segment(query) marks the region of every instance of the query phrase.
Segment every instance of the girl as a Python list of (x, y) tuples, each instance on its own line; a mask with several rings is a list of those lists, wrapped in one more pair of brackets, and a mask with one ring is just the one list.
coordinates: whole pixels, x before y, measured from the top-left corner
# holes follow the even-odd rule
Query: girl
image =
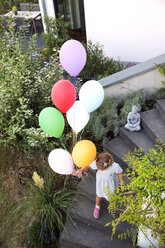
[(106, 187), (113, 193), (114, 193), (119, 184), (119, 180), (120, 181), (120, 185), (123, 185), (123, 181), (122, 168), (118, 165), (120, 164), (115, 163), (111, 154), (107, 153), (102, 153), (100, 154), (99, 154), (96, 160), (92, 162), (89, 166), (83, 167), (78, 171), (82, 171), (81, 172), (90, 168), (98, 170), (96, 174), (96, 204), (95, 206), (93, 215), (95, 219), (99, 218), (100, 214), (100, 208), (101, 198), (103, 197), (108, 200), (108, 196), (105, 194), (104, 189)]

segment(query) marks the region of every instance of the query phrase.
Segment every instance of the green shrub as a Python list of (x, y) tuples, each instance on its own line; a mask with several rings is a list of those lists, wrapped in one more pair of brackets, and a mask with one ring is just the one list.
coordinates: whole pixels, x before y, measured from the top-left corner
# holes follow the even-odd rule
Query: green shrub
[[(165, 65), (160, 65), (162, 66), (157, 65), (156, 67), (163, 77), (164, 75), (165, 77)], [(165, 82), (163, 81), (162, 82), (162, 83), (165, 87)]]
[(70, 39), (70, 37), (68, 33), (68, 26), (70, 25), (65, 22), (64, 21), (62, 17), (54, 18), (50, 17), (46, 17), (44, 18), (44, 22), (46, 25), (47, 29), (47, 33), (44, 33), (44, 31), (41, 35), (42, 39), (45, 40), (44, 50), (43, 51), (43, 55), (48, 56), (52, 55), (54, 52), (54, 48), (57, 49), (58, 49), (62, 46), (64, 42)]
[(47, 150), (48, 145), (56, 147), (58, 143), (58, 140), (49, 138), (40, 129), (39, 131), (38, 116), (42, 109), (48, 106), (53, 106), (50, 95), (51, 89), (55, 82), (62, 78), (63, 71), (58, 60), (57, 54), (51, 57), (52, 63), (46, 63), (43, 67), (43, 60), (38, 56), (34, 56), (37, 50), (36, 39), (36, 34), (31, 38), (30, 42), (26, 47), (26, 40), (24, 41), (25, 45), (22, 43), (20, 34), (15, 35), (11, 26), (9, 32), (5, 32), (4, 36), (0, 41), (0, 97), (1, 101), (0, 108), (0, 144), (9, 144), (31, 154), (41, 149), (42, 151)]
[(85, 128), (85, 132), (84, 135), (91, 138), (95, 140), (95, 141), (101, 145), (106, 142), (110, 139), (117, 135), (119, 131), (120, 121), (119, 122), (118, 108), (121, 103), (121, 99), (113, 98), (105, 97), (105, 98), (101, 106), (95, 111), (90, 114), (90, 119), (88, 124)]
[[(164, 230), (165, 224), (165, 204), (164, 200), (165, 184), (165, 177), (164, 179), (165, 169), (164, 165), (165, 163), (165, 145), (159, 141), (158, 142), (154, 149), (150, 149), (149, 153), (144, 155), (143, 150), (141, 149), (136, 150), (132, 153), (130, 152), (125, 156), (124, 161), (128, 162), (129, 166), (126, 173), (129, 183), (123, 186), (122, 192), (119, 186), (114, 194), (111, 194), (107, 189), (107, 195), (110, 196), (109, 204), (108, 208), (109, 212), (114, 219), (106, 225), (112, 224), (112, 236), (115, 234), (118, 226), (126, 221), (135, 227), (134, 230), (135, 240), (137, 235), (136, 229), (140, 229), (145, 233), (146, 228), (149, 228), (151, 230), (151, 234), (154, 238), (158, 238), (159, 242), (159, 247), (165, 247), (165, 234)], [(122, 235), (119, 236), (119, 238), (125, 237), (130, 234), (130, 230), (125, 230)], [(118, 212), (117, 216), (114, 215)]]
[(0, 0), (0, 14), (5, 13), (11, 9), (12, 3), (11, 5), (11, 0)]
[(83, 81), (84, 82), (91, 79), (99, 79), (103, 77), (105, 77), (123, 69), (123, 65), (118, 61), (115, 61), (106, 57), (104, 52), (103, 49), (103, 45), (102, 47), (99, 43), (93, 44), (92, 41), (88, 41), (87, 45), (84, 45), (86, 49), (87, 55), (87, 59), (85, 67), (79, 75), (79, 76)]

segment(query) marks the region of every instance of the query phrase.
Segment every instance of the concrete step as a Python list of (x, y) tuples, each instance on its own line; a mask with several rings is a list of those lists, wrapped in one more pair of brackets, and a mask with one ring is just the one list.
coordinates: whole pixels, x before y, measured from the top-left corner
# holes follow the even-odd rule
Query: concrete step
[(143, 148), (144, 155), (145, 154), (147, 154), (149, 150), (149, 149), (154, 148), (154, 143), (145, 132), (142, 126), (141, 131), (136, 132), (132, 132), (128, 130), (123, 127), (119, 129), (121, 130), (120, 131), (119, 135), (132, 150), (134, 150), (136, 148)]
[(83, 191), (86, 196), (87, 197), (90, 199), (91, 199), (95, 200), (96, 196), (96, 181), (95, 174), (91, 173), (93, 172), (88, 171), (87, 174), (88, 172), (88, 177), (84, 178), (83, 177), (80, 183), (79, 183), (77, 187), (78, 191), (79, 191), (82, 193)]
[(66, 223), (65, 228), (66, 232), (64, 230), (61, 236), (61, 245), (60, 247), (62, 248), (67, 245), (68, 247), (85, 248), (124, 248), (133, 248), (133, 243), (129, 240), (120, 240), (115, 237), (111, 241), (111, 234), (97, 229), (93, 227), (90, 223), (85, 223), (75, 219), (72, 221), (68, 219)]
[(160, 99), (162, 100), (157, 100), (157, 108), (165, 122), (165, 99)]
[(127, 164), (123, 159), (124, 155), (128, 154), (129, 151), (133, 152), (132, 151), (132, 149), (124, 142), (122, 138), (118, 136), (118, 137), (115, 138), (111, 140), (107, 143), (104, 145), (104, 149), (108, 152), (112, 154), (114, 158), (115, 162), (119, 163), (123, 170), (125, 171), (128, 165)]
[(152, 140), (155, 144), (156, 143), (156, 139), (158, 139), (164, 142), (165, 144), (165, 122), (162, 117), (158, 110), (157, 109), (153, 109), (151, 110), (145, 111), (141, 113), (141, 115), (142, 125), (145, 131)]
[[(108, 201), (105, 203), (101, 202), (100, 214), (100, 218), (99, 218), (96, 220), (94, 219), (93, 214), (94, 209), (95, 205), (95, 201), (91, 200), (93, 199), (88, 199), (85, 195), (78, 195), (77, 199), (72, 202), (71, 207), (75, 208), (74, 209), (74, 213), (70, 213), (70, 214), (72, 217), (72, 218), (80, 220), (80, 221), (88, 224), (88, 223), (95, 228), (99, 229), (99, 230), (107, 232), (110, 234), (112, 230), (112, 226), (110, 225), (105, 227), (105, 225), (109, 222), (111, 222), (114, 218), (113, 216), (109, 214), (108, 209)], [(121, 233), (130, 229), (131, 229), (131, 226), (129, 225), (126, 222), (119, 225), (116, 231), (116, 233)], [(116, 218), (120, 217), (119, 216), (119, 213), (116, 213)]]
[(72, 248), (72, 246), (68, 244), (63, 243), (63, 244), (60, 245), (60, 248)]

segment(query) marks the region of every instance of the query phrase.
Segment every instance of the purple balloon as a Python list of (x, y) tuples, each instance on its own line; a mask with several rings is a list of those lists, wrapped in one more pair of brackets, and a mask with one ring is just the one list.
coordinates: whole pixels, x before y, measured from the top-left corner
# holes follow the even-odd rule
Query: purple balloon
[(66, 41), (62, 46), (60, 50), (60, 62), (63, 67), (70, 75), (74, 77), (78, 75), (84, 67), (86, 63), (86, 52), (84, 47), (79, 41), (71, 39), (71, 40)]

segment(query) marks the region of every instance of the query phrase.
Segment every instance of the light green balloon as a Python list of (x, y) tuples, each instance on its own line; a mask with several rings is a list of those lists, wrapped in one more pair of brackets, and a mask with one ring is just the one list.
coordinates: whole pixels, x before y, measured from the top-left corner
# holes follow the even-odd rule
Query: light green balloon
[(64, 118), (61, 112), (55, 108), (51, 107), (46, 107), (40, 112), (39, 119), (39, 124), (42, 130), (49, 135), (54, 137), (59, 138), (62, 134), (64, 129), (65, 123)]

